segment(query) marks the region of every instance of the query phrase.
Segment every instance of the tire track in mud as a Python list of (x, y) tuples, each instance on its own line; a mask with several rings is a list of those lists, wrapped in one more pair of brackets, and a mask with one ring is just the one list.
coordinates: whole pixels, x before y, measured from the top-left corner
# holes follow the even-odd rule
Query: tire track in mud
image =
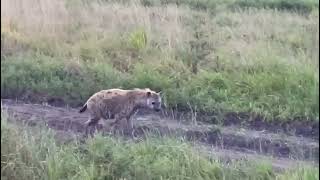
[[(194, 144), (196, 148), (205, 153), (214, 156), (223, 161), (227, 161), (240, 159), (257, 160), (269, 160), (275, 168), (280, 170), (300, 164), (309, 164), (314, 165), (319, 163), (319, 142), (310, 138), (299, 137), (244, 129), (237, 127), (219, 127), (207, 124), (193, 125), (166, 118), (160, 118), (159, 116), (150, 114), (135, 116), (135, 135), (143, 137), (146, 132), (153, 132), (159, 135), (170, 135), (179, 137), (188, 140)], [(71, 134), (83, 134), (85, 129), (83, 124), (87, 120), (88, 116), (86, 113), (80, 114), (77, 109), (69, 108), (62, 108), (49, 106), (45, 106), (37, 104), (27, 104), (17, 101), (2, 99), (1, 109), (9, 114), (10, 119), (14, 119), (32, 125), (43, 123), (47, 124), (49, 128), (55, 129), (59, 137), (65, 138)], [(107, 122), (104, 127), (100, 126), (99, 130), (107, 133)]]

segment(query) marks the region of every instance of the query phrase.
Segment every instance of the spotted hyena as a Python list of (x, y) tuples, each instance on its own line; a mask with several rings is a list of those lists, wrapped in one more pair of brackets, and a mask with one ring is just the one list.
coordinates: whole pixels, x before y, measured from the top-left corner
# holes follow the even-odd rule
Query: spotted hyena
[(96, 126), (101, 118), (106, 120), (111, 119), (116, 119), (111, 125), (119, 124), (121, 121), (125, 120), (127, 127), (132, 130), (133, 126), (130, 116), (131, 117), (138, 109), (143, 108), (152, 109), (156, 111), (161, 111), (161, 99), (160, 92), (151, 91), (149, 88), (143, 89), (136, 88), (132, 90), (114, 89), (103, 90), (98, 92), (91, 96), (79, 111), (81, 113), (87, 110), (90, 115), (89, 119), (86, 123), (86, 134), (90, 126)]

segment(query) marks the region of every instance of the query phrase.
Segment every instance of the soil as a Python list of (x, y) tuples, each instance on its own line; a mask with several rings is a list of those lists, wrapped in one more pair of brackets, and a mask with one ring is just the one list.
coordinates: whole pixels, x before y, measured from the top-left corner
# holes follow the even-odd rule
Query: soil
[[(165, 135), (176, 136), (188, 140), (197, 148), (209, 155), (226, 162), (232, 160), (242, 159), (261, 160), (263, 159), (271, 161), (273, 167), (280, 170), (292, 167), (301, 164), (309, 164), (318, 166), (319, 160), (319, 143), (316, 138), (304, 137), (300, 137), (282, 132), (275, 133), (267, 130), (257, 130), (245, 128), (231, 124), (227, 126), (219, 126), (203, 123), (193, 123), (189, 121), (177, 120), (161, 114), (156, 114), (149, 112), (141, 112), (134, 116), (135, 130), (134, 136), (139, 137), (144, 137), (147, 133), (155, 133), (158, 135)], [(84, 123), (89, 118), (86, 112), (82, 114), (78, 113), (78, 109), (63, 107), (55, 107), (47, 105), (33, 104), (27, 104), (23, 102), (6, 99), (2, 99), (2, 103), (1, 107), (3, 111), (7, 112), (9, 116), (9, 120), (15, 119), (15, 121), (32, 125), (44, 123), (50, 128), (56, 130), (56, 134), (59, 139), (68, 139), (74, 135), (81, 136), (85, 133)], [(108, 134), (108, 122), (100, 126), (99, 131)]]
[[(223, 126), (239, 126), (244, 128), (253, 129), (259, 131), (263, 131), (263, 130), (275, 133), (283, 133), (289, 135), (299, 136), (304, 137), (308, 137), (319, 140), (319, 120), (306, 120), (302, 118), (288, 119), (287, 120), (281, 119), (277, 119), (270, 121), (257, 114), (247, 113), (243, 112), (239, 113), (233, 112), (225, 113), (222, 117), (218, 117), (214, 114), (209, 114), (204, 112), (197, 116), (197, 120), (202, 122), (206, 122), (209, 124), (219, 124)], [(166, 112), (166, 114), (170, 114), (177, 119), (192, 119), (193, 115), (189, 112), (172, 112), (170, 113)]]
[[(293, 119), (276, 119), (272, 121), (268, 121), (261, 116), (257, 114), (253, 114), (248, 112), (242, 112), (238, 113), (234, 112), (225, 113), (222, 117), (217, 118), (217, 115), (203, 112), (198, 112), (197, 118), (199, 121), (206, 122), (209, 124), (220, 124), (224, 126), (240, 126), (245, 128), (254, 129), (260, 131), (266, 130), (275, 133), (283, 133), (289, 135), (308, 137), (319, 140), (319, 120), (306, 120), (302, 117), (297, 117)], [(25, 102), (34, 103), (44, 102), (49, 105), (57, 107), (65, 107), (69, 105), (61, 98), (49, 96), (48, 94), (31, 92), (32, 91), (27, 91), (23, 96), (19, 98)], [(171, 111), (169, 110), (163, 113), (165, 114), (169, 114), (176, 119), (191, 119), (193, 115), (188, 111)], [(69, 106), (75, 108), (79, 108), (83, 105), (78, 103), (73, 103)]]

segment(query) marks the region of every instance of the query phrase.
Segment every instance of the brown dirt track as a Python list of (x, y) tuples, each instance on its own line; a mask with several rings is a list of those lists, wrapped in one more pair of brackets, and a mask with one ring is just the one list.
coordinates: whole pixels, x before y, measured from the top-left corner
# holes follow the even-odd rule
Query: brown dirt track
[[(190, 141), (200, 150), (211, 156), (217, 157), (223, 161), (227, 161), (236, 159), (261, 160), (270, 160), (273, 166), (279, 170), (292, 167), (299, 164), (318, 164), (319, 160), (319, 142), (315, 139), (304, 137), (291, 136), (284, 134), (274, 133), (267, 131), (259, 131), (241, 128), (237, 126), (219, 127), (207, 124), (201, 124), (195, 125), (190, 123), (174, 120), (172, 118), (162, 117), (149, 113), (145, 113), (140, 115), (135, 116), (135, 134), (139, 137), (143, 137), (144, 133), (148, 131), (155, 132), (159, 135), (174, 135)], [(47, 123), (48, 127), (55, 130), (58, 139), (67, 139), (76, 135), (81, 136), (85, 129), (83, 123), (88, 119), (88, 114), (84, 113), (82, 114), (78, 113), (78, 109), (47, 106), (36, 104), (26, 104), (22, 102), (5, 99), (2, 99), (2, 103), (1, 107), (3, 111), (7, 112), (9, 116), (9, 120), (13, 119), (18, 122), (23, 122), (29, 125), (35, 125), (41, 122)], [(103, 128), (100, 128), (100, 131), (107, 132), (108, 125), (106, 123)]]

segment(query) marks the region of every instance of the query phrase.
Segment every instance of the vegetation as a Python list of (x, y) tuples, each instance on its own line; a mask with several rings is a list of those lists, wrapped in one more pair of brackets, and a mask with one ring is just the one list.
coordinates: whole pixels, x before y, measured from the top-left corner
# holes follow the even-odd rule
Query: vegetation
[(1, 114), (1, 178), (6, 180), (35, 179), (46, 179), (50, 180), (63, 179), (154, 179), (225, 179), (229, 180), (236, 179), (243, 179), (266, 180), (271, 179), (288, 180), (286, 179), (297, 180), (301, 179), (310, 180), (314, 180), (319, 179), (319, 172), (317, 168), (302, 166), (297, 169), (289, 170), (280, 174), (275, 172), (268, 163), (240, 162), (235, 162), (227, 166), (214, 159), (208, 159), (202, 154), (192, 149), (188, 143), (184, 142), (180, 142), (171, 138), (158, 138), (151, 136), (144, 141), (135, 143), (126, 141), (120, 138), (104, 137), (99, 134), (93, 138), (87, 139), (84, 143), (74, 140), (68, 143), (59, 143), (54, 138), (53, 132), (45, 127), (35, 126), (30, 131), (30, 127), (18, 126), (8, 122), (5, 114)]
[[(98, 90), (110, 88), (149, 88), (163, 91), (167, 107), (182, 111), (196, 110), (201, 113), (209, 113), (218, 118), (230, 112), (246, 113), (253, 116), (257, 114), (270, 121), (288, 121), (298, 118), (305, 121), (319, 121), (319, 1), (315, 0), (142, 0), (138, 1), (94, 0), (44, 0), (40, 1), (28, 0), (3, 0), (1, 8), (1, 97), (41, 101), (60, 99), (72, 106), (79, 106), (90, 96)], [(97, 136), (84, 142), (76, 139), (66, 143), (58, 143), (52, 132), (45, 127), (34, 127), (30, 130), (7, 122), (7, 117), (1, 114), (1, 178), (10, 180), (21, 179), (215, 179), (252, 179), (257, 180), (279, 179), (301, 179), (312, 180), (319, 179), (318, 167), (301, 167), (277, 174), (269, 163), (236, 161), (226, 165), (195, 150), (187, 142), (175, 140), (171, 137), (161, 138), (151, 136), (141, 142), (133, 142), (121, 138)]]
[(5, 0), (1, 9), (1, 98), (46, 99), (59, 97), (72, 106), (78, 106), (96, 91), (109, 88), (122, 88), (147, 87), (164, 92), (166, 103), (169, 108), (176, 108), (181, 111), (187, 111), (191, 108), (204, 113), (212, 113), (218, 117), (229, 112), (243, 112), (254, 115), (258, 114), (268, 120), (291, 120), (297, 118), (318, 121), (319, 111), (319, 63), (319, 2), (315, 0), (226, 0), (190, 0), (184, 1), (176, 0), (108, 1), (68, 1), (62, 0), (52, 1), (46, 0), (39, 2), (28, 0), (9, 1)]
[(252, 7), (262, 9), (260, 8), (275, 9), (293, 11), (301, 13), (309, 13), (314, 8), (319, 7), (319, 2), (311, 0), (142, 0), (142, 4), (147, 6), (154, 5), (159, 5), (159, 4), (163, 5), (168, 4), (185, 5), (198, 10), (206, 10), (212, 12), (219, 10), (219, 6), (224, 6), (231, 10), (239, 9), (252, 8)]

